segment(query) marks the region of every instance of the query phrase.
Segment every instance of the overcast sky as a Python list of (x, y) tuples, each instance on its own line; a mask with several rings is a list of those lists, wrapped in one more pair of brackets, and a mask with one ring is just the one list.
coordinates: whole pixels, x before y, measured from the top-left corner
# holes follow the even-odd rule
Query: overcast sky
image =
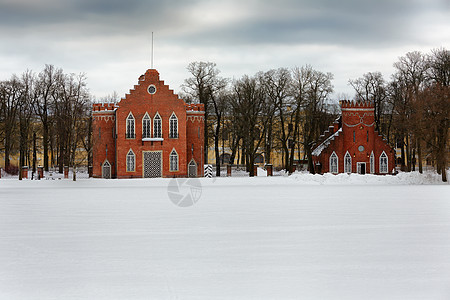
[(14, 73), (19, 74), (28, 69), (38, 72), (47, 64), (53, 64), (68, 73), (87, 73), (90, 92), (98, 98), (116, 91), (121, 97), (136, 84), (138, 77), (150, 68), (151, 54), (151, 32), (154, 31), (154, 66), (160, 73), (161, 77), (175, 92), (179, 92), (184, 79), (190, 76), (185, 67), (192, 61), (210, 61), (216, 63), (223, 77), (238, 78), (245, 74), (252, 75), (257, 72), (282, 67), (291, 68), (308, 64), (321, 71), (334, 73), (335, 97), (345, 94), (353, 97), (352, 89), (347, 85), (348, 79), (355, 79), (370, 71), (381, 71), (387, 80), (393, 72), (392, 65), (399, 57), (416, 50), (428, 53), (431, 49), (441, 47), (450, 48), (450, 0), (271, 0), (222, 0), (218, 1), (196, 0), (141, 1), (131, 0), (0, 0), (0, 81), (8, 78)]

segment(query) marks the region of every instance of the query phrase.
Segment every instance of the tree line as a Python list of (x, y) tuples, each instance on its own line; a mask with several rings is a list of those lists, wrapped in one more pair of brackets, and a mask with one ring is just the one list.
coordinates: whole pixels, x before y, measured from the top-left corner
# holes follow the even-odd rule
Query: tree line
[[(309, 172), (315, 173), (311, 152), (318, 138), (339, 115), (338, 105), (331, 100), (333, 74), (319, 71), (308, 65), (291, 69), (281, 68), (244, 76), (234, 80), (222, 78), (216, 64), (212, 62), (192, 62), (187, 68), (192, 77), (185, 80), (183, 87), (183, 98), (190, 100), (195, 99), (205, 105), (206, 117), (204, 155), (207, 163), (209, 145), (214, 144), (215, 160), (217, 176), (220, 176), (220, 167), (223, 162), (219, 145), (222, 140), (227, 139), (232, 153), (228, 163), (235, 164), (239, 148), (242, 154), (239, 163), (244, 163), (252, 176), (253, 166), (257, 154), (264, 153), (266, 163), (271, 163), (273, 149), (283, 155), (283, 168), (290, 171), (294, 163), (295, 150), (303, 149), (303, 155), (300, 159), (307, 160)], [(433, 50), (427, 54), (416, 51), (408, 53), (393, 64), (395, 72), (389, 80), (384, 79), (380, 72), (367, 72), (359, 78), (349, 80), (349, 84), (356, 92), (353, 100), (373, 102), (375, 109), (375, 127), (378, 132), (386, 137), (390, 146), (401, 148), (401, 155), (398, 160), (402, 171), (415, 171), (417, 164), (419, 172), (423, 171), (422, 162), (424, 158), (435, 166), (445, 182), (448, 151), (448, 136), (450, 105), (449, 100), (450, 55), (448, 50), (442, 48)]]
[[(29, 70), (18, 76), (13, 74), (9, 80), (0, 81), (0, 148), (4, 155), (5, 171), (12, 174), (17, 174), (19, 168), (23, 166), (32, 166), (34, 172), (36, 168), (38, 151), (43, 153), (43, 162), (39, 162), (47, 172), (50, 166), (58, 166), (59, 172), (63, 172), (63, 167), (67, 165), (74, 166), (81, 163), (76, 156), (78, 147), (82, 147), (87, 153), (91, 154), (91, 141), (90, 137), (91, 125), (91, 107), (90, 96), (86, 84), (86, 76), (82, 74), (65, 74), (63, 70), (47, 64), (44, 69), (37, 74)], [(12, 154), (16, 155), (19, 154), (19, 166), (12, 165), (10, 159)], [(91, 155), (83, 158), (87, 164), (91, 161)]]
[[(332, 101), (333, 85), (333, 74), (317, 70), (308, 64), (294, 69), (280, 68), (248, 75), (232, 80), (221, 77), (217, 65), (212, 62), (191, 62), (187, 68), (191, 76), (185, 80), (180, 96), (188, 102), (204, 103), (206, 111), (205, 142), (204, 148), (205, 162), (208, 162), (209, 145), (214, 145), (216, 170), (218, 176), (224, 157), (219, 145), (226, 140), (230, 153), (229, 164), (246, 164), (248, 172), (253, 176), (253, 165), (258, 155), (264, 154), (265, 163), (272, 163), (272, 154), (275, 150), (282, 155), (283, 168), (290, 171), (297, 158), (307, 161), (310, 173), (316, 172), (310, 155), (317, 139), (339, 115), (338, 103)], [(11, 166), (10, 155), (19, 153), (19, 167), (26, 165), (36, 167), (36, 151), (42, 151), (44, 169), (48, 170), (50, 166), (58, 166), (60, 173), (65, 165), (75, 166), (81, 163), (87, 165), (92, 164), (91, 117), (92, 103), (84, 74), (67, 74), (52, 65), (48, 65), (38, 74), (28, 71), (19, 76), (14, 75), (8, 80), (0, 81), (0, 149), (4, 154), (6, 171), (10, 173), (18, 166)], [(385, 136), (390, 145), (401, 149), (399, 164), (403, 171), (423, 170), (422, 159), (430, 161), (445, 181), (448, 152), (450, 55), (448, 50), (441, 48), (426, 54), (417, 51), (407, 53), (392, 64), (396, 70), (388, 81), (378, 72), (369, 72), (348, 82), (355, 92), (354, 100), (373, 102), (375, 107), (375, 129)], [(76, 157), (78, 148), (83, 148), (87, 154), (81, 161)], [(295, 157), (302, 149), (303, 157)], [(114, 94), (108, 98), (116, 99), (118, 95)]]

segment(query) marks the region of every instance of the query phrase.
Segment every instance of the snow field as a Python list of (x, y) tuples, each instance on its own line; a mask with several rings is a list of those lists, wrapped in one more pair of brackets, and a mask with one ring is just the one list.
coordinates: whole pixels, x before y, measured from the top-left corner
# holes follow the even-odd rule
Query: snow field
[[(448, 184), (441, 184), (431, 175), (373, 176), (322, 176), (297, 173), (288, 177), (225, 178), (201, 179), (201, 198), (195, 205), (185, 208), (174, 206), (167, 194), (168, 179), (106, 180), (97, 179), (73, 181), (69, 180), (37, 181), (0, 180), (0, 299), (450, 299), (450, 190)], [(189, 187), (183, 187), (181, 193), (189, 193)]]

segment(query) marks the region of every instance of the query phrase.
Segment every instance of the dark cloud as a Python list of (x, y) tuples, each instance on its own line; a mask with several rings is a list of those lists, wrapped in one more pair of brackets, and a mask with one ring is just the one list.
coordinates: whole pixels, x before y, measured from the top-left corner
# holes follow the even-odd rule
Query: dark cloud
[(0, 0), (0, 25), (2, 29), (16, 28), (19, 27), (23, 30), (37, 30), (42, 27), (53, 25), (53, 29), (56, 33), (61, 25), (61, 31), (64, 31), (64, 25), (69, 24), (74, 27), (78, 26), (91, 29), (83, 33), (87, 35), (96, 34), (96, 29), (100, 29), (106, 27), (124, 32), (150, 25), (151, 23), (160, 24), (167, 21), (167, 17), (172, 14), (173, 16), (177, 17), (176, 13), (170, 13), (174, 6), (183, 10), (184, 6), (189, 5), (190, 1), (178, 1), (174, 0), (164, 1), (152, 1), (130, 0), (123, 1), (117, 0), (75, 0), (69, 1), (47, 0), (40, 1), (36, 3), (24, 0), (12, 1), (2, 4)]
[[(112, 81), (120, 75), (108, 74), (110, 82), (104, 80), (108, 71), (123, 74), (144, 71), (149, 54), (151, 32), (155, 31), (158, 59), (178, 85), (189, 74), (183, 72), (188, 63), (194, 60), (215, 61), (225, 69), (228, 76), (240, 76), (240, 72), (256, 72), (267, 68), (295, 66), (299, 61), (319, 66), (324, 71), (333, 71), (340, 87), (345, 86), (348, 79), (379, 68), (387, 71), (398, 56), (421, 47), (449, 47), (450, 43), (450, 5), (448, 0), (379, 0), (375, 1), (337, 0), (229, 0), (219, 1), (197, 0), (167, 0), (163, 1), (125, 0), (0, 0), (0, 62), (3, 67), (0, 74), (3, 78), (12, 73), (18, 73), (30, 68), (39, 70), (46, 62), (67, 69), (86, 72), (92, 75), (89, 83), (93, 91), (122, 91), (121, 83)], [(344, 64), (350, 64), (349, 52), (358, 61), (357, 65), (345, 66), (346, 72), (338, 74)], [(379, 62), (374, 63), (374, 55), (378, 53)], [(127, 88), (134, 78), (125, 80)]]
[[(279, 1), (275, 7), (263, 2), (258, 2), (250, 17), (231, 24), (226, 24), (219, 28), (201, 28), (197, 31), (183, 36), (175, 34), (175, 38), (187, 43), (195, 41), (205, 45), (212, 44), (271, 44), (275, 43), (292, 44), (304, 43), (317, 44), (334, 44), (368, 46), (375, 44), (379, 46), (395, 43), (401, 43), (406, 39), (410, 38), (411, 34), (409, 30), (410, 25), (414, 20), (415, 7), (410, 5), (407, 1)], [(221, 11), (217, 11), (217, 18), (220, 18)]]

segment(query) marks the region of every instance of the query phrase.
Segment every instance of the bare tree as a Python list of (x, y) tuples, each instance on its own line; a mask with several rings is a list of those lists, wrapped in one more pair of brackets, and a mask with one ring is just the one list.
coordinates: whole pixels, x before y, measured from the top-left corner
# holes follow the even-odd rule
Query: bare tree
[(120, 97), (118, 93), (115, 91), (111, 92), (113, 93), (107, 95), (103, 97), (100, 97), (99, 102), (106, 103), (118, 103), (120, 101)]
[(209, 120), (211, 97), (223, 89), (226, 84), (223, 78), (219, 77), (220, 72), (217, 68), (215, 63), (209, 62), (193, 62), (188, 65), (187, 69), (192, 76), (192, 77), (186, 79), (182, 87), (184, 92), (192, 98), (197, 100), (205, 106), (205, 128), (204, 159), (205, 163), (208, 163), (208, 147), (210, 139), (211, 123), (207, 121)]
[(269, 118), (267, 124), (266, 151), (266, 158), (270, 158), (273, 130), (274, 118), (279, 125), (275, 133), (283, 151), (285, 165), (284, 168), (290, 170), (291, 164), (289, 158), (289, 146), (290, 148), (289, 141), (295, 140), (292, 123), (293, 115), (291, 109), (292, 109), (293, 99), (291, 95), (291, 91), (292, 79), (289, 70), (284, 68), (280, 68), (276, 70), (270, 70), (262, 74), (260, 79), (262, 84), (263, 92), (267, 95), (268, 99), (276, 109), (276, 113), (273, 118)]
[(308, 158), (308, 167), (311, 173), (315, 174), (314, 166), (312, 160), (312, 148), (315, 142), (323, 131), (327, 128), (331, 120), (334, 116), (329, 114), (327, 110), (327, 102), (330, 95), (333, 91), (333, 87), (331, 81), (334, 76), (330, 73), (324, 73), (313, 69), (311, 66), (308, 65), (296, 71), (297, 75), (294, 77), (296, 78), (297, 92), (301, 91), (302, 95), (298, 94), (296, 97), (301, 101), (302, 113), (302, 128), (303, 146)]
[(89, 95), (86, 86), (86, 78), (84, 74), (80, 74), (76, 76), (73, 74), (67, 75), (62, 73), (58, 78), (57, 91), (53, 97), (53, 105), (56, 130), (58, 153), (58, 158), (59, 172), (63, 172), (63, 166), (76, 164), (75, 158), (77, 148), (80, 143), (82, 138), (79, 129), (83, 127), (83, 123), (89, 116), (87, 106), (89, 103)]
[(423, 137), (425, 144), (431, 155), (436, 163), (437, 172), (442, 175), (442, 181), (446, 182), (447, 180), (446, 174), (447, 166), (447, 157), (449, 149), (448, 139), (450, 123), (450, 87), (437, 84), (433, 84), (422, 92), (419, 96), (420, 106), (416, 107), (416, 109), (420, 109), (421, 117), (420, 123), (423, 127), (424, 133)]
[(413, 108), (414, 104), (423, 88), (425, 84), (428, 65), (425, 56), (420, 52), (416, 51), (407, 53), (407, 54), (394, 63), (394, 67), (398, 70), (393, 76), (395, 91), (396, 95), (393, 95), (394, 102), (394, 113), (396, 118), (394, 123), (398, 138), (401, 142), (401, 147), (405, 147), (402, 151), (402, 170), (405, 170), (404, 166), (406, 165), (406, 171), (414, 170), (415, 166), (415, 152), (417, 148), (419, 164), (419, 171), (422, 172), (422, 153), (420, 145), (420, 129), (415, 121)]
[(435, 82), (442, 86), (450, 86), (450, 51), (444, 48), (438, 49), (433, 49), (431, 54), (427, 57), (428, 68), (428, 72), (427, 76), (430, 81)]
[(15, 75), (13, 75), (10, 80), (0, 82), (0, 90), (1, 112), (1, 117), (3, 126), (2, 131), (2, 135), (4, 143), (5, 163), (5, 169), (8, 173), (11, 166), (10, 160), (10, 156), (13, 149), (14, 143), (14, 135), (16, 128), (16, 123), (17, 113), (19, 109), (19, 103), (22, 96), (22, 85), (19, 78)]
[(223, 117), (225, 113), (228, 108), (229, 96), (228, 92), (224, 90), (226, 84), (227, 83), (223, 82), (223, 89), (219, 90), (215, 93), (211, 93), (210, 97), (213, 110), (214, 114), (214, 134), (213, 132), (214, 140), (215, 151), (216, 169), (216, 176), (220, 177), (220, 167), (221, 163), (219, 145), (221, 128), (222, 126)]
[(387, 133), (382, 131), (382, 127), (381, 125), (385, 110), (386, 106), (387, 98), (386, 84), (381, 73), (379, 72), (368, 72), (361, 77), (354, 80), (349, 80), (349, 84), (353, 87), (356, 93), (356, 100), (362, 100), (360, 101), (370, 102), (374, 104), (375, 117), (375, 130), (380, 133), (387, 134)]
[(415, 108), (420, 114), (419, 122), (423, 132), (422, 136), (431, 155), (436, 162), (437, 172), (441, 174), (443, 182), (447, 182), (446, 172), (448, 163), (447, 158), (449, 144), (448, 143), (448, 135), (450, 124), (450, 89), (449, 85), (450, 77), (450, 51), (444, 48), (432, 50), (432, 53), (427, 57), (428, 63), (428, 79), (427, 86), (419, 96), (419, 105)]
[(33, 105), (35, 113), (39, 118), (42, 124), (43, 146), (43, 163), (45, 172), (49, 170), (49, 155), (50, 132), (53, 120), (52, 118), (51, 103), (54, 95), (57, 93), (58, 79), (62, 77), (62, 69), (55, 68), (53, 65), (45, 65), (44, 70), (39, 73), (36, 85), (37, 95)]
[(253, 167), (258, 150), (265, 136), (268, 122), (275, 112), (275, 106), (268, 99), (265, 94), (260, 79), (262, 74), (261, 73), (251, 77), (245, 75), (239, 80), (235, 81), (233, 86), (234, 92), (231, 101), (232, 109), (235, 116), (239, 132), (242, 137), (244, 154), (246, 158), (247, 171), (249, 171), (251, 176), (255, 176)]
[[(26, 71), (21, 77), (21, 89), (22, 89), (18, 104), (18, 109), (19, 139), (19, 151), (20, 155), (19, 162), (19, 169), (26, 165), (27, 165), (26, 160), (28, 151), (30, 148), (29, 138), (31, 134), (33, 111), (32, 105), (36, 96), (34, 87), (35, 81), (35, 75), (30, 71)], [(22, 179), (22, 172), (19, 172), (19, 179)], [(33, 165), (33, 172), (35, 172), (35, 162)]]

